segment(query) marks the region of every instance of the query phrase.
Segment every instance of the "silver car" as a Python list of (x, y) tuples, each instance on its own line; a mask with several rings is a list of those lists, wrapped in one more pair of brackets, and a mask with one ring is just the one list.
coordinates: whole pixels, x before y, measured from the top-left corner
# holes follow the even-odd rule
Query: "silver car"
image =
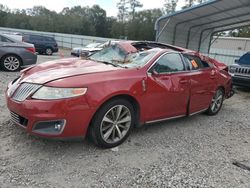
[(16, 71), (23, 67), (31, 65), (36, 64), (37, 58), (36, 52), (33, 44), (26, 43), (18, 41), (3, 34), (0, 34), (0, 66), (3, 70), (8, 71)]

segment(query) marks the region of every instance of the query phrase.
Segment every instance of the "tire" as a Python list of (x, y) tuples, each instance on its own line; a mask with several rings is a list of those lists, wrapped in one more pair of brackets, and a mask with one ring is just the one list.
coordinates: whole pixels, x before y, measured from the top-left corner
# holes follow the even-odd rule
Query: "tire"
[(53, 54), (53, 50), (50, 48), (46, 48), (45, 50), (45, 54), (51, 56)]
[(224, 98), (224, 93), (223, 89), (219, 88), (221, 89), (218, 89), (215, 93), (215, 95), (214, 95), (210, 105), (207, 111), (207, 114), (213, 116), (211, 115), (215, 115), (220, 111), (223, 104)]
[(90, 136), (92, 140), (98, 146), (104, 148), (109, 148), (117, 146), (124, 142), (127, 138), (135, 122), (135, 112), (133, 107), (131, 103), (124, 99), (115, 99), (108, 102), (101, 107), (96, 113), (92, 121), (90, 129)]
[(13, 72), (20, 70), (22, 63), (21, 59), (19, 59), (21, 58), (15, 55), (7, 55), (5, 56), (1, 59), (1, 66), (3, 70)]

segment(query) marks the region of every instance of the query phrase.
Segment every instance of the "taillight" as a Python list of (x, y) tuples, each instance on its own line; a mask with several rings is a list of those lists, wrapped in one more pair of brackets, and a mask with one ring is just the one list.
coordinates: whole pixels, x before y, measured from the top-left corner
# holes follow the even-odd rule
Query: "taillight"
[(30, 48), (26, 48), (26, 50), (32, 53), (35, 53), (35, 48), (33, 47), (28, 47)]

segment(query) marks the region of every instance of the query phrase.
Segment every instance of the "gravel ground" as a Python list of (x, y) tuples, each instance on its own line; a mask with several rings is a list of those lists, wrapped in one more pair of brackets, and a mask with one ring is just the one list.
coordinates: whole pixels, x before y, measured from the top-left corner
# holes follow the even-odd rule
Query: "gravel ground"
[[(11, 123), (4, 97), (4, 91), (8, 82), (15, 78), (19, 73), (0, 72), (0, 178), (0, 187), (149, 187), (240, 187), (250, 187), (250, 171), (233, 165), (235, 161), (250, 166), (250, 113), (249, 109), (250, 103), (250, 91), (240, 89), (234, 97), (225, 101), (223, 108), (217, 116), (211, 117), (202, 114), (187, 118), (156, 124), (144, 126), (143, 128), (133, 130), (128, 140), (119, 147), (105, 150), (97, 148), (87, 141), (56, 141), (43, 139), (28, 135), (22, 129)], [(39, 56), (38, 63), (51, 59), (58, 59), (58, 54), (51, 57), (45, 56)], [(69, 53), (65, 51), (63, 56), (67, 57)]]

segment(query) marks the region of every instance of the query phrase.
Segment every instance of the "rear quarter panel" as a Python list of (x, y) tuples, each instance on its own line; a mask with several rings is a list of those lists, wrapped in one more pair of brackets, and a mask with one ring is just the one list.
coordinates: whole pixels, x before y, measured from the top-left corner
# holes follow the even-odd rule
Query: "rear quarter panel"
[(22, 64), (23, 66), (28, 65), (35, 64), (37, 60), (37, 55), (30, 52), (25, 49), (25, 47), (21, 47), (20, 45), (20, 47), (10, 46), (2, 46), (4, 47), (0, 47), (0, 58), (4, 57), (5, 55), (10, 54), (15, 55), (21, 58)]

